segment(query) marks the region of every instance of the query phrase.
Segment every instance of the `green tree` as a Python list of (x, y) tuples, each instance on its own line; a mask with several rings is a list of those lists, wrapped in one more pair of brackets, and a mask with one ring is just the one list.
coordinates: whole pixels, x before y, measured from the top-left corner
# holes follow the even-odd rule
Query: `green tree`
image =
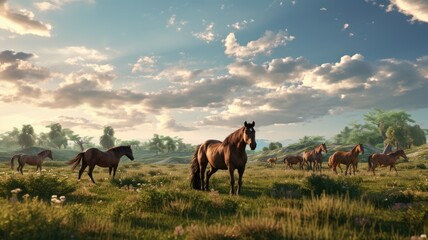
[(164, 144), (168, 153), (171, 152), (175, 151), (176, 149), (176, 143), (174, 139), (168, 136), (167, 136), (163, 138)]
[(23, 125), (21, 132), (18, 136), (18, 141), (19, 145), (23, 148), (31, 147), (34, 146), (35, 142), (35, 135), (33, 127), (29, 124), (27, 125)]
[[(413, 123), (416, 121), (412, 120), (410, 115), (404, 111), (385, 111), (380, 109), (376, 109), (364, 115), (364, 118), (367, 123), (377, 126), (378, 130), (384, 141), (388, 139), (387, 132), (389, 128), (393, 129), (389, 131), (401, 131), (398, 128), (402, 129), (409, 126), (409, 123)], [(392, 140), (387, 140), (390, 141)]]
[(105, 127), (104, 128), (104, 133), (100, 138), (100, 144), (104, 149), (108, 149), (114, 146), (115, 144), (115, 140), (116, 140), (114, 136), (115, 133), (113, 128), (111, 126), (107, 126)]
[(9, 148), (15, 146), (19, 145), (18, 142), (18, 140), (20, 133), (18, 129), (19, 128), (14, 127), (12, 131), (7, 132), (0, 135), (0, 141), (1, 145)]
[(48, 134), (49, 140), (59, 149), (60, 149), (62, 145), (64, 148), (68, 146), (67, 142), (68, 140), (66, 136), (66, 132), (62, 129), (62, 127), (60, 123), (54, 123), (47, 126), (45, 127), (50, 128), (50, 132)]
[(273, 142), (269, 143), (269, 150), (274, 150), (280, 148), (282, 148), (282, 143), (278, 142)]
[(421, 126), (417, 125), (414, 125), (409, 128), (409, 134), (411, 138), (411, 142), (408, 144), (412, 144), (416, 146), (420, 146), (424, 144), (426, 144), (426, 135), (424, 130), (419, 127)]
[(64, 131), (66, 134), (69, 140), (72, 141), (79, 147), (80, 151), (84, 151), (84, 145), (86, 145), (90, 144), (93, 138), (94, 137), (82, 137), (77, 134), (76, 134), (70, 129), (64, 129)]
[(163, 140), (163, 136), (157, 135), (159, 134), (154, 134), (152, 139), (150, 140), (148, 146), (149, 144), (149, 149), (153, 151), (156, 151), (156, 154), (160, 154), (159, 153), (164, 151), (165, 147), (164, 141)]

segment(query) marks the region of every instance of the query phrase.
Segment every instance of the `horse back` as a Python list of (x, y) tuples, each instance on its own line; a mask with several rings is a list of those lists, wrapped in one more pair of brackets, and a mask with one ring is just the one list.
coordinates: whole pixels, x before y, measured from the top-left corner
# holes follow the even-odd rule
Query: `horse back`
[(207, 140), (200, 146), (198, 154), (198, 158), (201, 164), (205, 164), (209, 163), (212, 167), (219, 169), (228, 169), (227, 165), (225, 161), (225, 150), (221, 143), (223, 143), (221, 141), (217, 140)]

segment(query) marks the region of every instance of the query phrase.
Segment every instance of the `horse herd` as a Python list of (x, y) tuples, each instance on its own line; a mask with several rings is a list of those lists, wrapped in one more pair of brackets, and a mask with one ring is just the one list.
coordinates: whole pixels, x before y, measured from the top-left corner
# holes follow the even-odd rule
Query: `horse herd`
[[(245, 121), (243, 126), (230, 134), (222, 141), (216, 140), (208, 140), (197, 146), (191, 161), (190, 172), (190, 184), (193, 189), (208, 191), (210, 190), (209, 183), (210, 177), (219, 170), (228, 170), (230, 179), (230, 195), (240, 194), (242, 185), (242, 180), (248, 158), (245, 149), (248, 144), (253, 151), (256, 147), (256, 140), (255, 142), (256, 131), (254, 130), (255, 122), (249, 123)], [(116, 171), (121, 157), (125, 155), (131, 160), (134, 160), (133, 153), (130, 146), (118, 146), (103, 152), (94, 147), (80, 153), (67, 163), (71, 165), (73, 170), (81, 163), (81, 165), (78, 175), (79, 180), (87, 167), (89, 167), (88, 174), (94, 184), (95, 182), (92, 175), (95, 166), (109, 168), (109, 176), (113, 170), (113, 178), (115, 177)], [(355, 176), (360, 153), (364, 154), (364, 149), (362, 144), (357, 144), (351, 151), (337, 151), (330, 156), (328, 162), (329, 167), (337, 174), (336, 167), (341, 169), (340, 164), (346, 165), (345, 176), (351, 166)], [(312, 150), (303, 152), (302, 156), (284, 156), (284, 163), (292, 169), (292, 165), (299, 164), (302, 169), (305, 164), (315, 170), (321, 170), (322, 166), (322, 152), (327, 153), (327, 146), (323, 143)], [(403, 150), (399, 150), (389, 154), (380, 154), (378, 153), (370, 155), (368, 159), (369, 168), (375, 175), (375, 168), (378, 166), (390, 166), (390, 171), (393, 167), (396, 172), (395, 163), (400, 156), (406, 159), (408, 159)], [(47, 157), (53, 160), (51, 150), (43, 150), (35, 156), (23, 154), (14, 155), (10, 160), (10, 165), (13, 170), (14, 160), (16, 158), (19, 164), (17, 169), (22, 175), (22, 170), (25, 164), (36, 165), (41, 171), (43, 160)], [(235, 184), (234, 171), (238, 170), (238, 185), (235, 192)], [(277, 158), (267, 159), (272, 164), (276, 162)], [(209, 171), (205, 174), (208, 164), (210, 165)]]
[[(302, 156), (298, 155), (288, 155), (283, 158), (283, 161), (286, 166), (293, 169), (293, 165), (298, 164), (301, 170), (305, 165), (312, 170), (317, 170), (321, 171), (322, 165), (322, 152), (328, 153), (325, 143), (322, 143), (312, 150), (303, 152)], [(351, 175), (350, 167), (352, 167), (354, 175), (357, 170), (359, 159), (359, 153), (364, 154), (364, 148), (362, 144), (357, 144), (349, 151), (336, 151), (328, 158), (328, 166), (337, 174), (337, 168), (338, 166), (343, 173), (343, 171), (340, 165), (342, 164), (346, 165), (345, 175), (349, 172)], [(368, 171), (372, 171), (375, 176), (376, 167), (390, 166), (390, 172), (393, 168), (397, 172), (395, 165), (399, 157), (403, 157), (405, 160), (409, 160), (403, 150), (398, 150), (387, 154), (377, 153), (373, 154), (368, 157)], [(266, 159), (267, 164), (274, 165), (279, 158), (275, 157)]]

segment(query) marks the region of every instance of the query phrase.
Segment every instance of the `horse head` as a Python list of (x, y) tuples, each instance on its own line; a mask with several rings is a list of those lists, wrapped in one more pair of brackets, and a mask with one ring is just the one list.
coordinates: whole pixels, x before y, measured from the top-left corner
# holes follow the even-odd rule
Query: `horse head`
[(244, 130), (243, 138), (245, 143), (249, 145), (250, 145), (251, 150), (255, 150), (257, 145), (255, 139), (255, 132), (254, 128), (255, 124), (254, 120), (253, 122), (249, 124), (245, 121), (244, 124), (245, 129)]
[(53, 160), (52, 151), (50, 150), (48, 150), (48, 154), (47, 157), (51, 159), (52, 160)]
[(405, 153), (404, 150), (399, 150), (397, 151), (399, 154), (399, 156), (403, 157), (407, 162), (408, 160), (408, 158)]
[(363, 144), (359, 143), (357, 146), (357, 151), (361, 153), (362, 154), (364, 154), (364, 149)]
[(323, 152), (327, 153), (327, 148), (324, 142), (323, 144), (322, 142), (321, 147), (321, 151), (325, 151)]
[(130, 145), (126, 146), (125, 145), (126, 152), (125, 150), (125, 154), (130, 160), (134, 160), (134, 158), (132, 150)]

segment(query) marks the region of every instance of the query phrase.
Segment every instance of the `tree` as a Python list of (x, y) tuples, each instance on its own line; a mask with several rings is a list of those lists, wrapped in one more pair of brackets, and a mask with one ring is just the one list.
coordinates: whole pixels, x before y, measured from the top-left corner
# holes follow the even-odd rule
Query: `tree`
[(282, 148), (282, 144), (279, 142), (273, 142), (269, 143), (269, 150), (274, 150), (280, 148)]
[(70, 129), (64, 129), (64, 131), (68, 137), (69, 140), (72, 141), (78, 146), (81, 151), (84, 151), (84, 145), (86, 145), (90, 144), (93, 138), (94, 137), (82, 137), (77, 134), (73, 134), (75, 133)]
[(416, 146), (420, 146), (424, 144), (426, 144), (426, 135), (424, 130), (419, 127), (421, 126), (417, 125), (416, 125), (409, 127), (409, 134), (412, 140), (409, 144), (412, 144)]
[(164, 142), (164, 146), (165, 146), (168, 153), (171, 152), (175, 151), (176, 147), (176, 143), (174, 139), (168, 136), (167, 136), (162, 139)]
[(108, 149), (114, 146), (115, 144), (115, 139), (114, 134), (115, 134), (114, 130), (111, 126), (108, 126), (104, 127), (104, 133), (100, 138), (100, 144), (104, 149)]
[(14, 127), (12, 131), (7, 132), (0, 135), (0, 141), (1, 145), (2, 145), (9, 148), (14, 146), (19, 145), (18, 142), (18, 140), (20, 133), (18, 129), (19, 128)]
[(154, 134), (152, 139), (149, 142), (149, 149), (153, 151), (156, 151), (156, 155), (157, 154), (161, 152), (165, 149), (165, 146), (162, 139), (163, 139), (163, 136), (157, 135), (159, 134)]
[(23, 125), (21, 132), (18, 136), (18, 141), (19, 145), (23, 148), (31, 147), (34, 146), (35, 142), (35, 135), (34, 130), (32, 126), (28, 124), (29, 125)]
[(64, 147), (65, 148), (68, 144), (67, 142), (68, 140), (66, 136), (66, 132), (62, 129), (62, 127), (60, 123), (53, 123), (53, 124), (46, 126), (46, 127), (51, 129), (49, 133), (48, 134), (49, 139), (59, 150), (63, 145)]

